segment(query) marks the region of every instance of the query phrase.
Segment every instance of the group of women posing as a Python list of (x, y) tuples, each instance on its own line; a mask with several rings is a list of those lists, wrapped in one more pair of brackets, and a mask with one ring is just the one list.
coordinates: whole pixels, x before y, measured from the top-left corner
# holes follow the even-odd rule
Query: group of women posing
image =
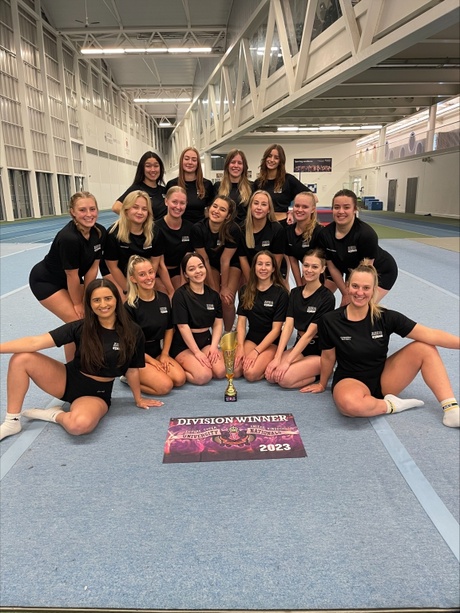
[[(247, 179), (247, 162), (242, 151), (227, 155), (226, 172), (215, 197), (205, 200), (211, 190), (199, 170), (199, 155), (191, 148), (181, 155), (181, 173), (168, 190), (161, 209), (158, 194), (164, 170), (160, 158), (151, 152), (145, 155), (132, 188), (115, 205), (121, 217), (108, 231), (97, 223), (97, 203), (89, 192), (77, 193), (70, 202), (71, 221), (57, 235), (46, 258), (31, 270), (30, 287), (39, 301), (65, 323), (57, 329), (41, 335), (0, 343), (0, 353), (12, 353), (7, 376), (8, 407), (5, 421), (0, 428), (0, 439), (21, 431), (21, 416), (60, 423), (71, 435), (91, 432), (109, 409), (113, 382), (117, 376), (129, 384), (137, 407), (162, 406), (162, 401), (144, 398), (141, 393), (160, 396), (188, 381), (199, 386), (226, 375), (219, 343), (223, 329), (232, 329), (238, 293), (235, 375), (254, 382), (265, 378), (272, 384), (313, 393), (323, 392), (335, 367), (331, 390), (337, 408), (347, 416), (368, 416), (396, 412), (424, 404), (416, 399), (403, 400), (397, 396), (420, 373), (444, 409), (443, 424), (452, 427), (460, 427), (460, 410), (436, 346), (460, 349), (460, 337), (420, 325), (396, 312), (377, 305), (396, 280), (397, 268), (393, 258), (379, 247), (375, 231), (356, 217), (357, 201), (355, 193), (342, 189), (333, 199), (333, 223), (323, 229), (317, 222), (314, 196), (284, 172), (277, 185), (277, 175), (285, 160), (275, 146), (266, 151), (266, 173), (261, 172), (254, 193)], [(52, 395), (71, 404), (68, 412), (59, 407), (21, 411), (30, 380)], [(394, 332), (413, 341), (388, 358), (389, 337)], [(291, 292), (279, 269), (284, 257), (289, 257), (296, 285)], [(66, 365), (38, 352), (43, 349), (65, 345)], [(341, 306), (336, 311), (333, 293), (337, 287), (342, 295)], [(293, 199), (292, 224), (286, 223), (289, 202)], [(269, 190), (280, 196), (276, 208)], [(96, 277), (103, 256), (102, 279)], [(189, 198), (194, 202), (188, 220)], [(294, 346), (287, 348), (295, 330)]]

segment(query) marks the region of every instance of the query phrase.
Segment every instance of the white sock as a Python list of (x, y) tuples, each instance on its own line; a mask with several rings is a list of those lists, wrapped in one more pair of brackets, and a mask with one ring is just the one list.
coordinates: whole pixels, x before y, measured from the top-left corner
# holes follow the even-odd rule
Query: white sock
[(424, 402), (416, 399), (402, 399), (395, 396), (391, 394), (386, 394), (384, 399), (387, 404), (387, 409), (386, 413), (388, 414), (401, 412), (408, 409), (424, 406)]
[(4, 423), (0, 427), (0, 440), (9, 436), (16, 434), (20, 432), (22, 428), (21, 423), (21, 413), (8, 413), (7, 411)]
[(441, 406), (444, 412), (443, 419), (443, 424), (448, 427), (453, 427), (460, 428), (460, 408), (456, 399), (454, 398), (450, 398), (441, 402)]
[(36, 409), (36, 408), (25, 410), (21, 413), (29, 419), (36, 419), (51, 422), (56, 422), (56, 416), (59, 414), (65, 412), (59, 407), (58, 406), (45, 409)]

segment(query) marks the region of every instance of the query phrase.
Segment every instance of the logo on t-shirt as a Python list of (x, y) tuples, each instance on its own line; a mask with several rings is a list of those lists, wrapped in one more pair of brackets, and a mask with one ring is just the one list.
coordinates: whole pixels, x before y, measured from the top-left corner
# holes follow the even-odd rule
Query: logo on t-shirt
[(357, 252), (357, 247), (355, 245), (352, 245), (348, 246), (348, 250), (347, 248), (348, 253), (352, 253)]
[(302, 244), (302, 248), (308, 248), (310, 245), (310, 243), (305, 241), (303, 241)]
[(352, 337), (350, 336), (342, 336), (339, 338), (343, 341), (351, 341), (352, 339)]
[(96, 244), (98, 245), (94, 245), (94, 252), (96, 252), (100, 250), (101, 250), (101, 244)]
[(261, 246), (265, 248), (268, 247), (270, 247), (270, 241), (266, 240), (267, 241), (262, 241)]
[(181, 240), (183, 241), (181, 242), (189, 242), (190, 240), (189, 236), (185, 235), (183, 235)]
[(113, 351), (119, 351), (120, 349), (119, 343), (118, 342), (114, 342), (112, 348)]
[(209, 303), (206, 304), (206, 309), (210, 311), (214, 311), (215, 308), (214, 305), (215, 304)]
[(162, 306), (161, 308), (160, 306), (159, 312), (163, 314), (167, 314), (168, 312), (168, 308), (166, 306)]
[(377, 331), (372, 331), (371, 333), (372, 339), (384, 338), (383, 337), (383, 331), (379, 330)]
[(307, 309), (307, 313), (316, 313), (317, 308), (314, 306), (308, 306)]
[(267, 307), (272, 308), (274, 303), (272, 302), (274, 301), (266, 300), (264, 302), (264, 307)]

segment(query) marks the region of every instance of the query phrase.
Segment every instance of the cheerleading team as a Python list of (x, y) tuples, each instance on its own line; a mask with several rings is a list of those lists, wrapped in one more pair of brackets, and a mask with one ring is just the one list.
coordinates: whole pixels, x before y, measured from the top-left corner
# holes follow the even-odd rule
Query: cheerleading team
[(378, 273), (378, 284), (376, 298), (377, 304), (390, 290), (396, 281), (398, 274), (398, 268), (393, 256), (379, 246), (377, 234), (371, 226), (357, 217), (358, 207), (357, 196), (352, 190), (344, 189), (336, 193), (332, 201), (333, 221), (321, 233), (319, 239), (319, 246), (325, 251), (328, 270), (333, 281), (342, 294), (342, 307), (349, 301), (348, 286), (346, 282), (350, 270), (355, 269), (364, 258), (371, 259)]
[[(125, 198), (117, 221), (109, 228), (104, 253), (104, 258), (101, 262), (101, 274), (116, 284), (122, 296), (126, 296), (128, 290), (127, 271), (129, 258), (133, 255), (138, 255), (150, 259), (154, 269), (159, 275), (163, 282), (168, 284), (169, 276), (164, 267), (160, 267), (164, 250), (164, 238), (154, 221), (150, 198), (146, 192), (140, 191), (132, 191)], [(173, 290), (170, 284), (168, 288), (171, 295)]]
[(241, 288), (239, 296), (237, 330), (237, 339), (238, 345), (236, 350), (234, 372), (236, 378), (242, 375), (249, 381), (257, 381), (263, 379), (268, 364), (273, 360), (283, 325), (285, 321), (289, 297), (275, 257), (270, 251), (262, 250), (256, 254), (252, 262), (247, 284)]
[[(422, 406), (423, 402), (416, 399), (402, 399), (398, 396), (414, 379), (419, 372), (443, 408), (443, 425), (450, 427), (460, 427), (460, 417), (459, 406), (437, 347), (460, 350), (460, 337), (441, 330), (430, 328), (417, 323), (400, 313), (379, 306), (376, 302), (378, 291), (378, 276), (376, 268), (368, 259), (351, 271), (347, 282), (349, 304), (323, 316), (319, 323), (319, 332), (322, 348), (320, 381), (306, 387), (305, 391), (315, 393), (324, 391), (337, 363), (332, 382), (332, 391), (335, 404), (342, 414), (352, 417), (365, 417), (395, 413)], [(388, 357), (389, 341), (392, 332), (413, 341)]]
[(315, 195), (311, 192), (301, 192), (295, 196), (292, 209), (293, 223), (285, 226), (286, 242), (286, 254), (289, 258), (293, 275), (297, 286), (301, 286), (305, 281), (305, 277), (302, 273), (299, 265), (308, 251), (317, 247), (318, 243), (318, 238), (324, 227), (317, 221), (316, 202)]
[(209, 208), (208, 218), (194, 224), (191, 237), (194, 250), (203, 257), (206, 267), (208, 285), (219, 293), (222, 301), (224, 327), (226, 331), (231, 331), (235, 318), (235, 299), (240, 280), (241, 272), (237, 249), (240, 242), (241, 230), (233, 220), (235, 215), (236, 204), (233, 200), (225, 196), (217, 196)]
[[(84, 314), (83, 297), (85, 288), (98, 275), (99, 263), (105, 244), (107, 232), (103, 225), (97, 224), (98, 214), (98, 206), (95, 198), (91, 193), (84, 191), (75, 193), (71, 198), (69, 208), (71, 221), (58, 232), (52, 243), (49, 252), (44, 259), (33, 267), (29, 276), (29, 285), (32, 292), (41, 304), (65, 323), (81, 319)], [(75, 345), (69, 345), (64, 348), (67, 362), (72, 359), (75, 351)]]
[[(131, 321), (123, 305), (116, 286), (107, 279), (95, 279), (89, 283), (84, 292), (84, 318), (63, 325), (47, 333), (4, 342), (0, 344), (0, 353), (12, 353), (8, 368), (7, 381), (7, 409), (6, 418), (0, 429), (0, 439), (21, 432), (21, 415), (28, 418), (58, 423), (70, 434), (80, 435), (92, 432), (109, 409), (114, 378), (125, 373), (133, 394), (136, 406), (145, 409), (164, 405), (161, 401), (142, 398), (140, 386), (139, 369), (144, 367), (144, 337), (140, 328)], [(31, 382), (52, 396), (70, 404), (70, 411), (65, 411), (59, 406), (46, 409), (30, 409), (22, 411), (24, 400)], [(39, 351), (75, 342), (76, 350), (74, 360), (65, 364), (39, 352)]]
[(167, 214), (156, 224), (160, 231), (163, 237), (164, 252), (162, 258), (162, 265), (166, 268), (168, 276), (164, 284), (163, 279), (157, 280), (157, 289), (167, 293), (171, 299), (175, 289), (176, 289), (185, 282), (181, 272), (181, 262), (186, 253), (192, 251), (191, 240), (191, 231), (194, 224), (183, 217), (187, 207), (187, 196), (184, 188), (178, 186), (174, 186), (168, 189), (165, 198), (165, 203), (167, 210)]
[(260, 166), (259, 173), (254, 183), (254, 190), (264, 190), (268, 192), (272, 198), (276, 219), (284, 224), (287, 222), (289, 208), (296, 195), (301, 192), (309, 191), (307, 187), (302, 183), (293, 175), (286, 172), (286, 155), (282, 146), (278, 144), (272, 144), (264, 151)]
[(225, 196), (231, 198), (236, 204), (236, 210), (235, 221), (238, 225), (242, 225), (245, 221), (248, 205), (253, 192), (253, 184), (248, 177), (248, 164), (246, 156), (243, 151), (236, 149), (232, 149), (227, 155), (224, 163), (223, 176), (222, 180), (215, 183), (214, 186), (216, 196)]
[(214, 187), (211, 181), (203, 177), (203, 173), (199, 151), (195, 148), (191, 147), (183, 150), (180, 157), (179, 164), (179, 173), (177, 177), (169, 181), (166, 185), (166, 192), (173, 186), (178, 186), (182, 188), (186, 191), (187, 199), (187, 207), (183, 217), (193, 223), (201, 220), (206, 216), (207, 208), (212, 202), (214, 195)]
[[(325, 313), (335, 310), (335, 299), (332, 293), (321, 282), (321, 276), (325, 270), (326, 264), (324, 253), (318, 249), (314, 249), (307, 252), (302, 261), (304, 284), (291, 289), (285, 323), (274, 358), (268, 365), (265, 372), (265, 378), (271, 383), (275, 383), (284, 388), (301, 388), (300, 391), (304, 391), (304, 387), (313, 382), (320, 373), (321, 350), (318, 335), (318, 323)], [(286, 350), (288, 343), (295, 328), (297, 336), (293, 347)]]
[(154, 219), (157, 220), (163, 217), (166, 213), (166, 209), (164, 203), (164, 196), (165, 192), (164, 179), (165, 168), (161, 157), (153, 151), (147, 151), (140, 157), (132, 185), (119, 197), (112, 207), (112, 211), (119, 214), (122, 208), (124, 200), (131, 192), (140, 191), (146, 192), (150, 198)]
[(257, 190), (252, 196), (248, 208), (245, 222), (242, 228), (242, 234), (238, 251), (242, 273), (247, 282), (249, 279), (250, 268), (255, 255), (262, 250), (268, 250), (274, 255), (279, 267), (284, 257), (285, 249), (285, 236), (283, 228), (276, 220), (271, 197), (265, 190)]
[(219, 348), (219, 344), (223, 330), (222, 305), (219, 294), (205, 283), (206, 279), (206, 268), (204, 258), (196, 253), (190, 252), (183, 259), (181, 265), (185, 283), (175, 291), (172, 302), (173, 323), (175, 327), (170, 354), (182, 367), (186, 374), (187, 381), (197, 385), (207, 384), (212, 378), (221, 379), (225, 376), (225, 367), (222, 353)]
[(173, 330), (170, 299), (167, 295), (155, 289), (155, 271), (150, 260), (138, 255), (134, 255), (129, 258), (127, 274), (128, 278), (128, 296), (124, 306), (134, 322), (140, 326), (144, 334), (145, 340), (145, 367), (139, 369), (141, 392), (152, 395), (166, 395), (175, 387), (181, 387), (186, 381), (185, 373), (180, 365), (169, 355), (173, 334)]

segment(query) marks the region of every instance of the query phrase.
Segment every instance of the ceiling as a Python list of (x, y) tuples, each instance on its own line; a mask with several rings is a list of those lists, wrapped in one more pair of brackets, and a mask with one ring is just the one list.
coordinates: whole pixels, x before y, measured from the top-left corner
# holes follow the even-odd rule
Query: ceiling
[[(69, 2), (58, 0), (41, 0), (44, 13), (50, 24), (66, 38), (78, 46), (108, 47), (197, 46), (212, 47), (213, 52), (208, 56), (142, 54), (129, 57), (104, 57), (115, 83), (131, 97), (192, 97), (197, 95), (227, 49), (228, 25), (234, 2), (227, 0), (76, 0)], [(448, 28), (416, 43), (395, 55), (388, 55), (384, 60), (343, 82), (333, 84), (329, 90), (308, 101), (276, 109), (275, 113), (252, 125), (249, 131), (259, 137), (276, 131), (278, 126), (358, 125), (364, 123), (389, 124), (459, 93), (459, 20)], [(140, 105), (158, 121), (166, 117), (173, 124), (180, 121), (189, 106), (189, 102), (179, 103), (148, 103)], [(348, 132), (342, 138), (356, 138), (356, 134)], [(335, 139), (341, 135), (334, 133)]]

